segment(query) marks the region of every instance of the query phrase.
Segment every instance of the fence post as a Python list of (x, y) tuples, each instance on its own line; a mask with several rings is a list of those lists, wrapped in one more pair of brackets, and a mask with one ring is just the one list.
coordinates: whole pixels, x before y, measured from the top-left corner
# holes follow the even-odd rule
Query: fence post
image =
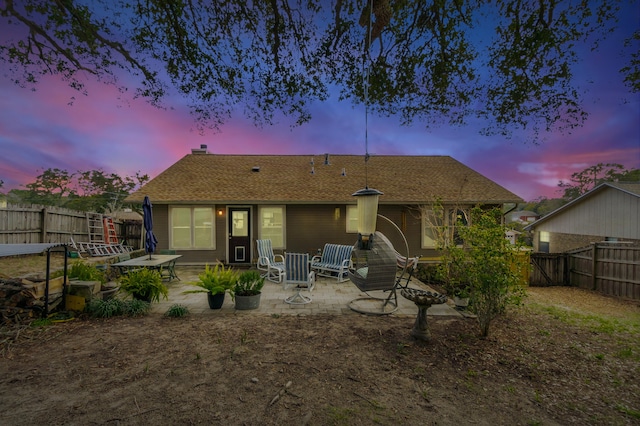
[(597, 243), (593, 241), (592, 246), (592, 290), (597, 290)]
[(44, 243), (47, 242), (47, 232), (48, 234), (47, 225), (47, 221), (48, 211), (46, 207), (42, 207), (41, 222), (41, 230), (40, 243)]

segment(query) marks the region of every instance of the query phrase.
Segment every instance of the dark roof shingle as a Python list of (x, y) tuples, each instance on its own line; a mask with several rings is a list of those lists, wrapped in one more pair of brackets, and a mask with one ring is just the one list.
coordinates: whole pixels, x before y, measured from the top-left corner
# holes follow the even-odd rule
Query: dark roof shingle
[(141, 202), (146, 194), (155, 204), (210, 203), (349, 203), (356, 202), (352, 194), (366, 185), (382, 191), (380, 204), (409, 204), (422, 203), (438, 198), (445, 202), (495, 203), (520, 202), (521, 198), (449, 156), (371, 156), (365, 166), (364, 156), (346, 155), (329, 155), (329, 164), (325, 165), (325, 155), (242, 155), (188, 154), (127, 198), (127, 202)]

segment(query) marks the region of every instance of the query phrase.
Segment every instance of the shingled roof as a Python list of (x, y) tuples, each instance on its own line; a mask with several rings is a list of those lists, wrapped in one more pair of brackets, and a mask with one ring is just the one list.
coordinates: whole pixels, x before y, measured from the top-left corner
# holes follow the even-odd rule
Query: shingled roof
[(445, 202), (482, 203), (505, 203), (522, 202), (521, 198), (449, 156), (371, 156), (365, 166), (364, 156), (345, 155), (223, 155), (204, 153), (194, 153), (185, 156), (127, 198), (125, 202), (140, 203), (147, 194), (154, 204), (181, 204), (204, 203), (233, 204), (296, 203), (354, 203), (352, 194), (366, 185), (382, 191), (380, 204), (415, 204), (438, 198)]

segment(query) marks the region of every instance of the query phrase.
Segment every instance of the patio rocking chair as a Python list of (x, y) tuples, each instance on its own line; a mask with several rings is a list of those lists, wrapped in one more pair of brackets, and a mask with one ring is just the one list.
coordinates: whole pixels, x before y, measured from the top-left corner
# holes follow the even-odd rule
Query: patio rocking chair
[(258, 254), (257, 267), (258, 270), (262, 271), (261, 276), (270, 281), (274, 282), (281, 283), (285, 275), (284, 269), (285, 271), (284, 257), (281, 255), (274, 255), (272, 247), (272, 243), (270, 239), (264, 239), (260, 240), (256, 240)]
[(311, 297), (300, 294), (302, 290), (312, 291), (315, 286), (315, 272), (310, 269), (309, 255), (306, 253), (285, 253), (285, 278), (284, 287), (286, 290), (289, 286), (294, 285), (297, 293), (285, 299), (285, 302), (289, 304), (306, 304), (312, 301)]

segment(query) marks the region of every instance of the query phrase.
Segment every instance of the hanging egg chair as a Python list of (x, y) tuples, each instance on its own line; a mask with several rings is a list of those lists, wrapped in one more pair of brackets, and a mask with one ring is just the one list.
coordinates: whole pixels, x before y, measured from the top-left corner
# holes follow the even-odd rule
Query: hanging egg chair
[[(389, 292), (388, 296), (383, 298), (370, 296), (354, 299), (348, 304), (349, 308), (357, 312), (370, 315), (387, 315), (397, 311), (398, 305), (396, 289), (404, 278), (407, 286), (411, 277), (404, 277), (410, 262), (412, 267), (417, 264), (417, 258), (411, 258), (401, 255), (385, 235), (381, 231), (376, 231), (367, 249), (360, 248), (360, 244), (356, 243), (352, 252), (352, 267), (348, 272), (349, 279), (363, 292), (378, 291)], [(377, 216), (389, 222), (398, 232), (404, 241), (408, 252), (408, 245), (403, 233), (390, 219), (378, 214)], [(402, 268), (402, 272), (398, 277), (398, 268)]]
[(358, 248), (358, 244), (355, 245), (352, 254), (353, 269), (348, 270), (348, 277), (361, 291), (365, 292), (379, 290), (390, 290), (395, 286), (397, 267), (397, 263), (396, 252), (392, 245), (385, 235), (376, 230), (372, 243), (371, 248), (366, 250)]

